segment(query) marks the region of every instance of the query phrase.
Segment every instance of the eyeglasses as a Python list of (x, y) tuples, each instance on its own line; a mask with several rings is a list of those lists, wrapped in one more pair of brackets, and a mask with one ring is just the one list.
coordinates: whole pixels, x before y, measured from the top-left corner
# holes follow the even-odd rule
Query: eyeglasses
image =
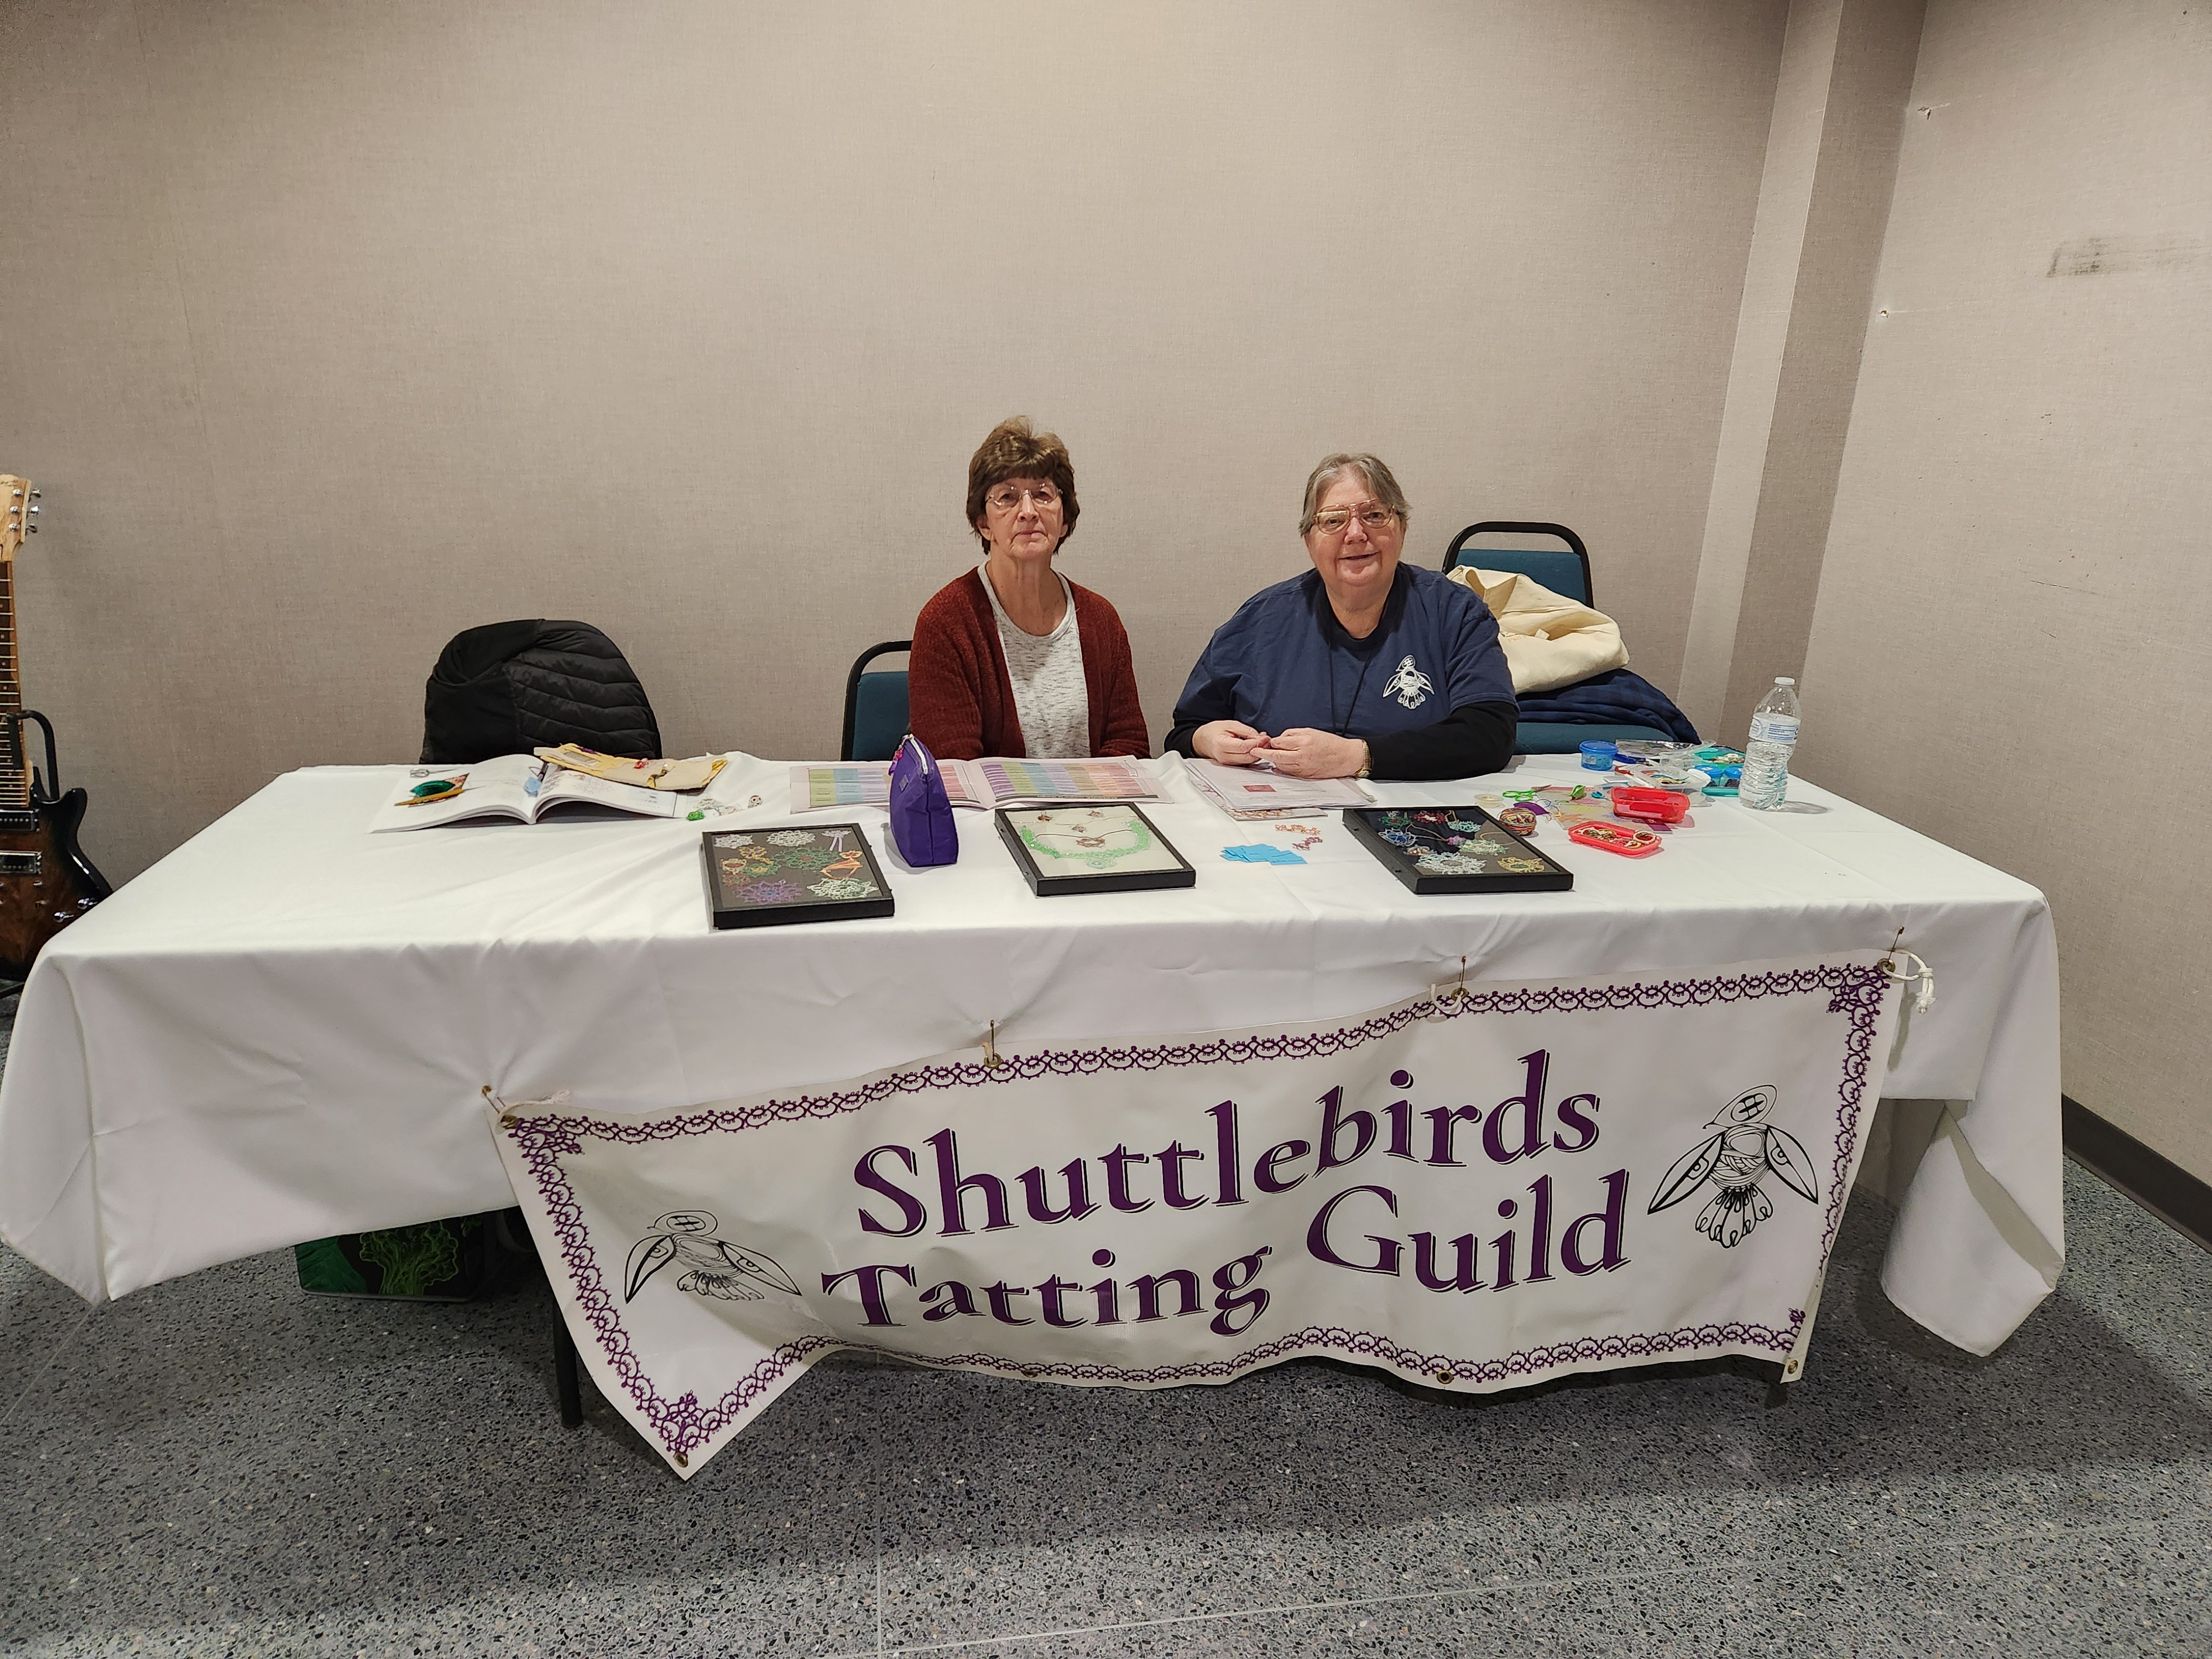
[(1047, 483), (1030, 489), (1000, 488), (987, 495), (986, 503), (994, 512), (1010, 513), (1017, 509), (1024, 497), (1031, 501), (1040, 513), (1048, 513), (1060, 506), (1062, 496), (1055, 486)]
[(1389, 526), (1399, 516), (1395, 510), (1370, 503), (1357, 510), (1333, 509), (1316, 514), (1312, 527), (1327, 537), (1333, 538), (1345, 533), (1355, 518), (1370, 532), (1378, 532)]

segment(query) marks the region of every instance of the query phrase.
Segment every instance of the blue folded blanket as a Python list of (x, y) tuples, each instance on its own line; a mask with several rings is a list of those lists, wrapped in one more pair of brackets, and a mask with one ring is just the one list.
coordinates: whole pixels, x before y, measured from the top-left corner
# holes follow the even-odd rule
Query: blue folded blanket
[(1620, 669), (1597, 673), (1582, 681), (1517, 698), (1522, 720), (1599, 725), (1640, 725), (1665, 729), (1676, 740), (1697, 744), (1700, 738), (1688, 720), (1664, 692), (1632, 671)]

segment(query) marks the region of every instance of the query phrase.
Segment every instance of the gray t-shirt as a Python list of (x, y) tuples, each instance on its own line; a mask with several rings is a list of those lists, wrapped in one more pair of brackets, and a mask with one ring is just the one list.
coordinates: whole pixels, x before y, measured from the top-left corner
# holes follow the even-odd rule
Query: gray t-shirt
[(1066, 602), (1061, 621), (1049, 635), (1036, 635), (1024, 631), (1011, 620), (993, 586), (987, 568), (979, 565), (979, 575), (994, 611), (1011, 679), (1016, 710), (1028, 757), (1036, 758), (1078, 758), (1090, 756), (1089, 710), (1080, 640), (1072, 587), (1056, 571)]

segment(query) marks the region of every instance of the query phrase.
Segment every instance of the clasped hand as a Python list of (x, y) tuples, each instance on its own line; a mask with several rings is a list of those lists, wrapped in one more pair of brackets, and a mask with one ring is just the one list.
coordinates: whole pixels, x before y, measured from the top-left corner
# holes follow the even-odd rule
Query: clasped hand
[(1366, 743), (1312, 728), (1293, 728), (1273, 737), (1239, 721), (1225, 720), (1206, 723), (1193, 734), (1193, 745), (1199, 754), (1221, 765), (1234, 767), (1264, 763), (1289, 776), (1308, 779), (1352, 776), (1369, 760)]

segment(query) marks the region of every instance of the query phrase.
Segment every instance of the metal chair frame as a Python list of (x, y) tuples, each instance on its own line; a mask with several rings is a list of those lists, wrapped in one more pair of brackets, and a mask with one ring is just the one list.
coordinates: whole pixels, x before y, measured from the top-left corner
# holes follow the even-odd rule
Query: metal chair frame
[(908, 639), (880, 642), (866, 649), (855, 659), (848, 674), (845, 695), (840, 753), (840, 760), (852, 761), (856, 730), (860, 684), (866, 665), (879, 656), (909, 652), (913, 642)]
[[(1583, 592), (1579, 597), (1582, 603), (1595, 609), (1590, 560), (1585, 544), (1573, 530), (1561, 524), (1540, 521), (1482, 521), (1465, 528), (1452, 540), (1444, 556), (1443, 569), (1448, 573), (1462, 562), (1462, 553), (1468, 541), (1486, 532), (1548, 535), (1564, 541), (1577, 556), (1580, 563)], [(1468, 550), (1464, 562), (1477, 563), (1476, 555), (1484, 550)]]

